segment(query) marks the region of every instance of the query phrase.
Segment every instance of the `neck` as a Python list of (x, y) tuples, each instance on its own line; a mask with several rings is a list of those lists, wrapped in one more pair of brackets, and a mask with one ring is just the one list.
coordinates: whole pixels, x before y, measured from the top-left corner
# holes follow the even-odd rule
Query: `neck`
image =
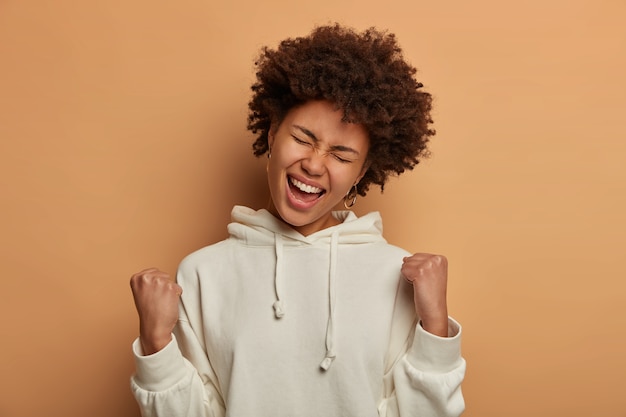
[(270, 199), (267, 210), (277, 218), (296, 231), (302, 235), (307, 236), (327, 228), (338, 225), (342, 222), (336, 218), (332, 214), (332, 212), (330, 212), (325, 216), (311, 223), (303, 225), (297, 226), (289, 223), (285, 221), (275, 207), (271, 199)]

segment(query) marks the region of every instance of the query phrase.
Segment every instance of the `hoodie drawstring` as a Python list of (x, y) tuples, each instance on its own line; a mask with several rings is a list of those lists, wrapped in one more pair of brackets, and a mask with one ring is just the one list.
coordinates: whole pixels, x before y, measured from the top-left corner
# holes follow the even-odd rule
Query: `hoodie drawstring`
[[(333, 349), (334, 341), (334, 329), (333, 325), (335, 308), (336, 272), (338, 245), (338, 232), (334, 231), (331, 236), (328, 282), (328, 315), (325, 342), (326, 353), (324, 358), (320, 364), (320, 368), (325, 371), (330, 368), (336, 356)], [(275, 234), (275, 249), (276, 261), (274, 285), (275, 286), (276, 300), (273, 305), (275, 316), (278, 320), (285, 315), (284, 304), (281, 298), (283, 281), (283, 242), (281, 234)]]
[(276, 256), (275, 277), (274, 283), (276, 296), (276, 300), (273, 305), (275, 316), (278, 320), (284, 316), (284, 305), (281, 299), (281, 288), (283, 279), (282, 278), (282, 273), (283, 265), (282, 267), (283, 249), (283, 243), (281, 235), (274, 233), (275, 241), (275, 252)]
[(334, 332), (333, 325), (335, 305), (335, 293), (336, 269), (338, 240), (338, 232), (334, 231), (331, 236), (329, 272), (328, 294), (329, 298), (329, 313), (327, 323), (326, 337), (325, 341), (326, 349), (326, 353), (325, 357), (320, 364), (321, 369), (327, 371), (331, 366), (336, 356), (336, 355), (333, 349), (334, 339)]

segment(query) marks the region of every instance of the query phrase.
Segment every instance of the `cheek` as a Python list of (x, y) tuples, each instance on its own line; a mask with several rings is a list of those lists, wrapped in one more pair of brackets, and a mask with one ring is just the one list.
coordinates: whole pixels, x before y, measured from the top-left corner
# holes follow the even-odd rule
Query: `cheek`
[(292, 158), (287, 160), (287, 154), (280, 152), (277, 148), (277, 152), (273, 151), (270, 159), (268, 159), (266, 167), (266, 171), (268, 176), (268, 180), (271, 186), (279, 186), (283, 180), (285, 171), (289, 166), (292, 162)]
[(343, 167), (340, 169), (335, 170), (333, 177), (333, 187), (336, 191), (336, 192), (345, 194), (350, 190), (358, 178), (360, 174), (361, 170), (353, 166), (348, 167)]

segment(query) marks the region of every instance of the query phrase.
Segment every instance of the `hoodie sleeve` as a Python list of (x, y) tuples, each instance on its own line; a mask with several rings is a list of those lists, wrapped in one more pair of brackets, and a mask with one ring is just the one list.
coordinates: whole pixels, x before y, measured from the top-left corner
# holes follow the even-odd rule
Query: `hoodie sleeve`
[(160, 351), (151, 355), (143, 356), (138, 338), (133, 344), (133, 350), (136, 366), (136, 373), (131, 379), (131, 388), (139, 406), (143, 417), (223, 417), (225, 413), (222, 397), (217, 387), (215, 375), (204, 352), (186, 321), (180, 320), (172, 340), (167, 346)]
[(415, 327), (414, 331), (407, 341), (404, 352), (395, 362), (384, 378), (385, 395), (379, 406), (379, 416), (384, 417), (453, 417), (461, 415), (465, 407), (461, 386), (465, 373), (465, 362), (461, 355), (460, 349), (461, 327), (453, 318), (448, 319), (448, 338), (440, 337), (426, 332), (419, 323)]

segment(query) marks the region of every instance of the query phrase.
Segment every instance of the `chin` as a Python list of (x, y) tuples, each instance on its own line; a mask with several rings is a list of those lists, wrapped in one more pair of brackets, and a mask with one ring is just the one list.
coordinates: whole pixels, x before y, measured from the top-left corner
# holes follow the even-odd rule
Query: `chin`
[(316, 221), (318, 219), (307, 214), (295, 212), (291, 209), (287, 209), (279, 212), (282, 220), (292, 226), (296, 227), (300, 227), (308, 225)]

